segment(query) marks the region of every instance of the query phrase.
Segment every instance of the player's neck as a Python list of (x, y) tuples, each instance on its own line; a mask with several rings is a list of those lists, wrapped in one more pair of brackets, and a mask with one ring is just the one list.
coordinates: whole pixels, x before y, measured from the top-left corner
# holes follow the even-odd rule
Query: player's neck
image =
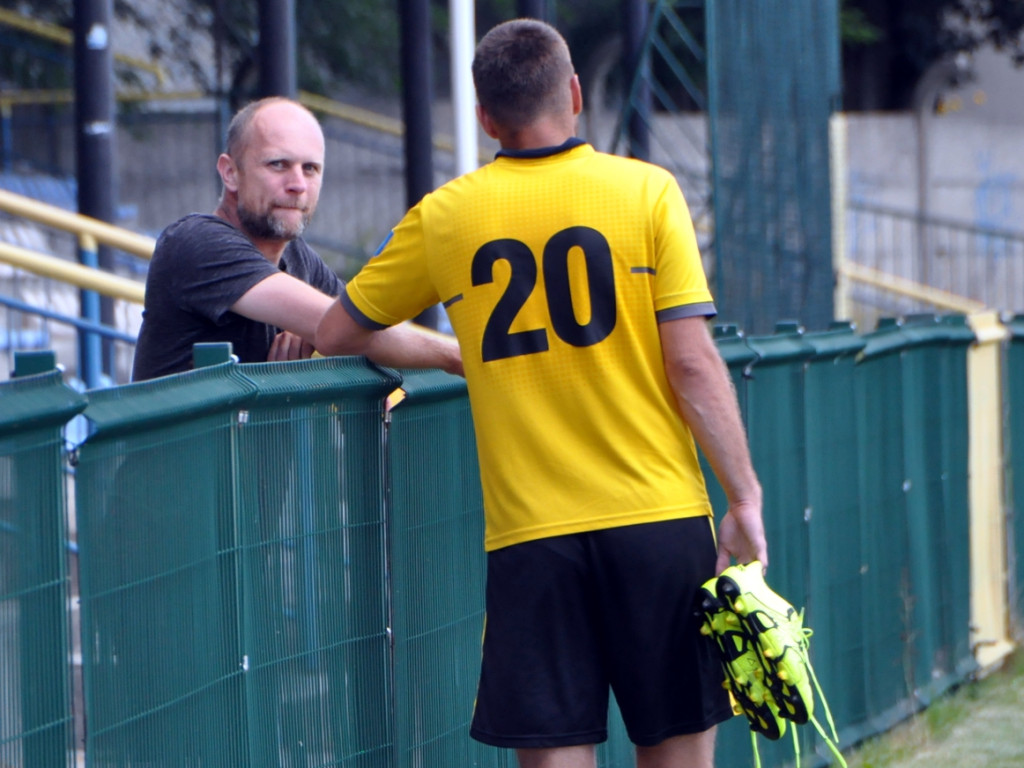
[(502, 149), (517, 150), (528, 150), (559, 146), (569, 139), (576, 135), (576, 119), (569, 120), (563, 119), (549, 118), (540, 120), (519, 130), (502, 131), (498, 137)]

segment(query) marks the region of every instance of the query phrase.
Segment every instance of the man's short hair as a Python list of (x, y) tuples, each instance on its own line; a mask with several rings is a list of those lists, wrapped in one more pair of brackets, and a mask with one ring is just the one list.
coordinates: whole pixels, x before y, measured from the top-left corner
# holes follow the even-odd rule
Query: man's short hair
[(569, 108), (571, 95), (567, 86), (575, 71), (566, 42), (554, 27), (535, 19), (518, 19), (497, 25), (486, 34), (476, 48), (472, 71), (478, 102), (485, 112), (502, 127), (515, 130), (530, 124), (541, 115)]
[(240, 160), (248, 139), (248, 131), (256, 114), (264, 107), (274, 103), (289, 103), (304, 109), (306, 108), (294, 100), (281, 96), (269, 96), (249, 103), (236, 113), (229, 124), (227, 131), (225, 153), (231, 157), (237, 162)]

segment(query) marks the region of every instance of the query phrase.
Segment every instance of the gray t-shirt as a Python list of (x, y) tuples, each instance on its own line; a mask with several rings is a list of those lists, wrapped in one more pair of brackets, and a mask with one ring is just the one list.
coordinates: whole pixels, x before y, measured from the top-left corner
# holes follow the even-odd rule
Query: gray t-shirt
[(143, 320), (135, 352), (132, 380), (139, 381), (189, 370), (193, 367), (192, 346), (198, 342), (231, 342), (233, 353), (244, 363), (265, 361), (273, 339), (280, 329), (230, 312), (230, 307), (257, 283), (280, 270), (309, 284), (330, 296), (339, 296), (345, 284), (300, 237), (288, 244), (277, 267), (270, 263), (241, 231), (218, 217), (204, 214), (190, 214), (167, 227), (158, 239), (147, 277)]

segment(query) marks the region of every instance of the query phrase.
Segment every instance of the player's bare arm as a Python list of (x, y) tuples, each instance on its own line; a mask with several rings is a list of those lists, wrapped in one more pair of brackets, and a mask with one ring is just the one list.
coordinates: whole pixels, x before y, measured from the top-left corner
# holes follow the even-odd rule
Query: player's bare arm
[(718, 538), (719, 552), (717, 571), (722, 572), (732, 558), (744, 563), (758, 560), (767, 567), (767, 550), (762, 517), (762, 491), (751, 462), (748, 444), (731, 378), (702, 316), (669, 321), (659, 325), (667, 375), (681, 413), (709, 462), (727, 497), (729, 509), (720, 526)]
[(358, 324), (339, 301), (334, 301), (324, 314), (314, 336), (314, 346), (323, 354), (363, 355), (381, 365), (399, 368), (439, 368), (453, 374), (464, 375), (460, 350), (454, 337), (408, 323), (404, 323), (379, 331), (370, 330)]
[[(308, 357), (314, 348), (322, 354), (362, 354), (380, 365), (401, 368), (439, 368), (462, 376), (461, 356), (454, 337), (405, 324), (377, 332), (364, 329), (352, 320), (347, 311), (332, 297), (326, 295), (311, 286), (284, 273), (279, 273), (262, 280), (245, 293), (232, 307), (233, 311), (248, 318), (286, 329), (289, 335), (279, 335), (271, 349), (270, 360), (287, 360)], [(332, 332), (324, 335), (318, 344), (318, 328), (323, 320)]]

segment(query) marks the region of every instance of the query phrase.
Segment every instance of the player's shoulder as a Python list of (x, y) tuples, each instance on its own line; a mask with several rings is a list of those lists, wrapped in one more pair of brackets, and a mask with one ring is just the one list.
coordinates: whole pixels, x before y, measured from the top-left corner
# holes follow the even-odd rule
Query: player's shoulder
[(595, 151), (592, 156), (590, 162), (602, 165), (619, 173), (641, 179), (650, 179), (664, 183), (674, 181), (672, 174), (663, 167), (642, 159), (618, 155), (601, 151)]

